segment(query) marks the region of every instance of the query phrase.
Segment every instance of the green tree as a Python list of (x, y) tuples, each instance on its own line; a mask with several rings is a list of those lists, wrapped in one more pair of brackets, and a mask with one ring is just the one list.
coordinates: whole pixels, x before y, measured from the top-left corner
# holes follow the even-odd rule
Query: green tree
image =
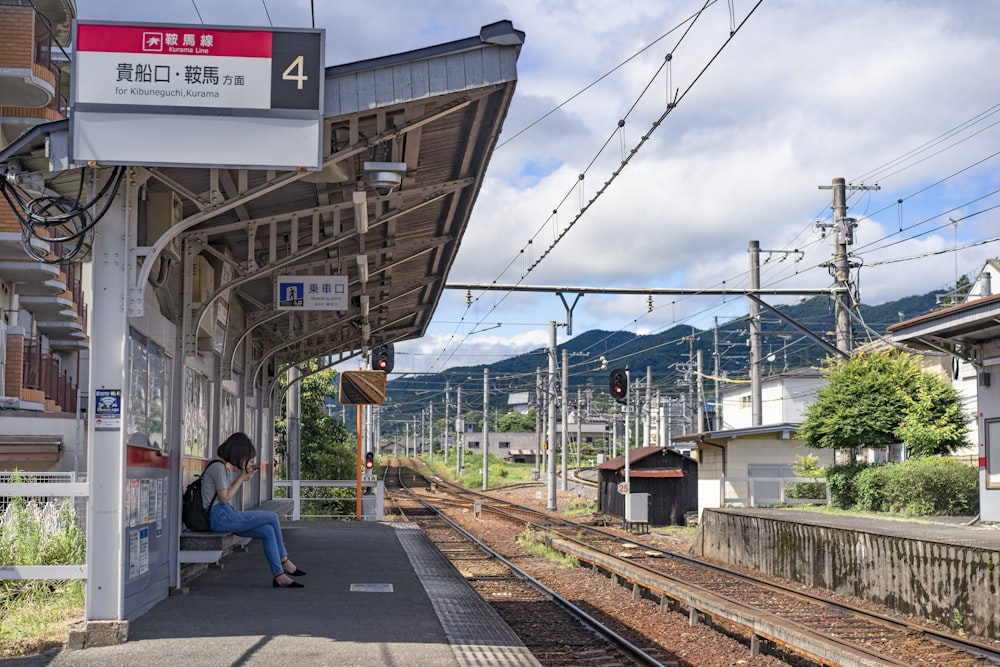
[(919, 457), (937, 454), (949, 454), (965, 443), (967, 417), (962, 414), (958, 393), (939, 377), (921, 370), (916, 357), (904, 352), (894, 350), (865, 354), (832, 362), (824, 372), (827, 382), (806, 410), (804, 423), (798, 434), (809, 447), (857, 450), (862, 447), (883, 447), (905, 441), (912, 456)]
[[(351, 479), (355, 476), (356, 454), (355, 440), (341, 421), (327, 415), (324, 409), (325, 399), (337, 397), (337, 375), (334, 369), (325, 369), (306, 376), (301, 381), (300, 403), (301, 407), (301, 479), (323, 480)], [(278, 425), (277, 431), (283, 435), (287, 429), (282, 420)], [(281, 442), (281, 450), (285, 450), (285, 443)]]
[(512, 410), (500, 416), (497, 420), (496, 427), (496, 431), (501, 432), (534, 432), (536, 425), (536, 417), (534, 407), (526, 414)]

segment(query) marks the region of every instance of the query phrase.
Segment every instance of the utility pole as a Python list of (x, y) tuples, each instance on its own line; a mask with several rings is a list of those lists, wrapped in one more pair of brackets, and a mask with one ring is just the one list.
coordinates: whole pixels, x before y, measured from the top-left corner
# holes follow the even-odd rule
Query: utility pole
[(548, 496), (547, 509), (553, 511), (557, 510), (556, 468), (555, 459), (552, 452), (555, 440), (555, 395), (557, 370), (556, 347), (556, 328), (558, 324), (554, 321), (550, 321), (550, 341), (548, 353), (549, 368), (548, 391), (548, 450)]
[(703, 351), (699, 348), (697, 351), (696, 361), (697, 385), (697, 396), (698, 400), (697, 415), (698, 422), (696, 432), (701, 432), (705, 427), (704, 404), (703, 360)]
[(562, 352), (561, 385), (561, 468), (562, 482), (561, 487), (563, 491), (568, 491), (568, 375), (568, 363), (569, 353), (565, 346)]
[(429, 403), (429, 435), (428, 439), (429, 443), (429, 460), (433, 460), (434, 446), (434, 433), (433, 410), (433, 403)]
[(449, 453), (449, 422), (450, 380), (446, 380), (445, 401), (444, 434), (444, 462), (446, 466)]
[(482, 491), (488, 490), (488, 467), (489, 445), (489, 419), (488, 415), (489, 405), (489, 369), (484, 367), (483, 372), (483, 442)]
[[(749, 313), (750, 349), (751, 404), (752, 420), (752, 426), (762, 426), (762, 406), (761, 349), (761, 329), (760, 306), (756, 300), (751, 299)], [(750, 289), (755, 290), (760, 288), (760, 269), (759, 258), (760, 252), (759, 241), (752, 239), (749, 243), (750, 275)]]
[(536, 367), (536, 397), (535, 402), (536, 424), (535, 430), (536, 434), (536, 454), (535, 458), (536, 476), (536, 480), (541, 480), (541, 467), (544, 437), (542, 427), (542, 398), (543, 394), (542, 389), (542, 371), (541, 367)]
[(464, 421), (461, 410), (461, 385), (457, 388), (456, 411), (456, 421), (455, 425), (456, 433), (455, 449), (456, 455), (456, 476), (461, 477), (462, 473), (462, 432), (464, 428)]
[(582, 396), (581, 391), (578, 387), (577, 396), (577, 424), (576, 455), (576, 467), (579, 471), (581, 465), (582, 433), (582, 417), (583, 413), (582, 408)]
[(720, 430), (724, 429), (723, 414), (723, 401), (721, 393), (721, 355), (719, 350), (718, 327), (718, 316), (716, 316), (714, 322), (713, 340), (714, 348), (714, 369), (713, 373), (715, 404), (715, 426), (713, 430)]
[[(832, 227), (834, 243), (832, 269), (835, 281), (833, 292), (835, 300), (835, 312), (837, 347), (842, 352), (850, 353), (853, 347), (853, 328), (851, 324), (850, 311), (852, 307), (851, 298), (851, 268), (846, 247), (854, 242), (854, 231), (857, 225), (857, 219), (846, 217), (846, 195), (848, 187), (843, 177), (833, 178), (831, 186), (820, 186), (820, 189), (832, 189), (832, 201), (833, 221), (832, 225), (817, 223), (820, 228)], [(849, 186), (851, 190), (879, 190), (878, 184), (872, 186), (858, 185)]]
[(652, 430), (652, 421), (653, 417), (652, 408), (652, 367), (647, 365), (646, 374), (646, 393), (645, 402), (646, 410), (644, 424), (644, 435), (643, 442), (644, 446), (650, 446), (652, 440), (651, 436)]

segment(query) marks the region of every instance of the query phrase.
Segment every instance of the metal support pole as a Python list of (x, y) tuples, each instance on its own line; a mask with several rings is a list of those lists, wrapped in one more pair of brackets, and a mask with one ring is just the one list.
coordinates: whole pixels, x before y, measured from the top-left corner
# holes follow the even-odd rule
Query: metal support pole
[(561, 386), (561, 469), (562, 482), (561, 487), (563, 491), (568, 491), (568, 377), (568, 351), (565, 347), (562, 351)]
[(555, 458), (552, 451), (554, 447), (555, 437), (555, 402), (554, 398), (557, 369), (556, 354), (556, 321), (550, 321), (550, 338), (548, 354), (549, 361), (548, 396), (548, 444), (549, 448), (548, 459), (548, 496), (547, 509), (553, 511), (557, 509), (556, 469)]

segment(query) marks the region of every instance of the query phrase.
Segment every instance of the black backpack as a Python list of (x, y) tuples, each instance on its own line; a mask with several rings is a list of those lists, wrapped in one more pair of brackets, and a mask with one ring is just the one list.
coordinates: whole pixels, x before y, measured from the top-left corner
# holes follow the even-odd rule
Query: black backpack
[[(210, 510), (216, 499), (214, 495), (207, 511), (202, 505), (202, 484), (204, 472), (197, 476), (185, 489), (182, 502), (182, 520), (189, 530), (197, 532), (210, 532)], [(213, 460), (206, 466), (205, 470), (219, 460)]]

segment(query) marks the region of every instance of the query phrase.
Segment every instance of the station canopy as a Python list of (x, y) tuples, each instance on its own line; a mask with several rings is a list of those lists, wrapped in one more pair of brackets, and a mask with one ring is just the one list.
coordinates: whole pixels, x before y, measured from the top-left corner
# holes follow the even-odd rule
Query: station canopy
[[(147, 296), (151, 289), (165, 318), (184, 324), (184, 354), (215, 348), (237, 364), (296, 364), (319, 356), (344, 361), (373, 346), (422, 336), (428, 327), (469, 220), (514, 92), (517, 59), (525, 35), (506, 21), (483, 27), (476, 37), (409, 52), (325, 69), (322, 169), (285, 171), (143, 165), (133, 167), (145, 178), (137, 243), (136, 282)], [(15, 166), (22, 184), (39, 184), (68, 197), (76, 197), (83, 169), (66, 161), (67, 120), (36, 126), (0, 153), (0, 164)], [(346, 276), (347, 310), (299, 310), (279, 307), (275, 292), (280, 279)], [(128, 314), (140, 316), (152, 301), (141, 298)], [(213, 330), (226, 331), (220, 343)]]

